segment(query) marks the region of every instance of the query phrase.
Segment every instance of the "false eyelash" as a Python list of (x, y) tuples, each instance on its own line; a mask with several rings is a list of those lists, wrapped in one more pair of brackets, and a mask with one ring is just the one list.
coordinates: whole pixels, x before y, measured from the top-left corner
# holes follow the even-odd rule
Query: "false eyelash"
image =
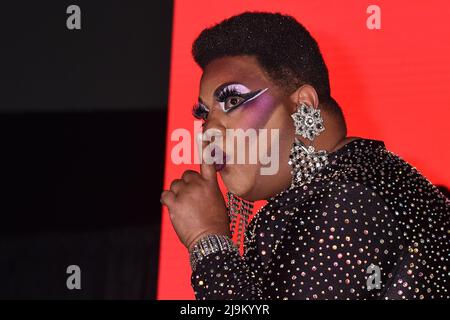
[(217, 100), (220, 102), (224, 102), (229, 97), (236, 97), (234, 96), (242, 97), (242, 93), (233, 88), (227, 87), (220, 91), (217, 96)]
[(205, 120), (206, 120), (207, 116), (208, 116), (209, 110), (207, 110), (207, 108), (200, 103), (195, 103), (192, 109), (192, 114), (196, 119)]

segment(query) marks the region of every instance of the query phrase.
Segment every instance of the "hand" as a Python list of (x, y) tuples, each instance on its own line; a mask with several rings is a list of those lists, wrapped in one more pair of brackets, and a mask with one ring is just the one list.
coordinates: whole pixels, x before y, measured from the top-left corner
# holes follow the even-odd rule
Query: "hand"
[(172, 182), (169, 190), (163, 191), (161, 195), (161, 203), (168, 207), (170, 218), (174, 228), (181, 242), (191, 251), (192, 247), (200, 238), (209, 234), (217, 234), (230, 236), (229, 220), (225, 203), (217, 181), (217, 175), (213, 164), (201, 164), (201, 173), (190, 170), (184, 172), (181, 179), (177, 179)]

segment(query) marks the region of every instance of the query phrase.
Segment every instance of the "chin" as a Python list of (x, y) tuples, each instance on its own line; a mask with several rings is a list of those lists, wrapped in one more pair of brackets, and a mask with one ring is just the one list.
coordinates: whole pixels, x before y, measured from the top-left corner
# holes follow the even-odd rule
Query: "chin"
[(249, 168), (247, 167), (242, 170), (236, 167), (232, 167), (231, 165), (224, 170), (225, 171), (220, 172), (222, 179), (228, 191), (244, 199), (249, 201), (253, 201), (253, 194), (255, 183), (255, 175), (251, 174)]

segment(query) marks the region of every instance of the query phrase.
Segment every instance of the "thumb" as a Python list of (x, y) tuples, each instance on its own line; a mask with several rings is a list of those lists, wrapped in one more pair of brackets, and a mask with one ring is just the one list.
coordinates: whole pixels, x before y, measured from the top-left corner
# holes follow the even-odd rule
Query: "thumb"
[[(216, 181), (217, 179), (215, 164), (216, 151), (217, 147), (214, 142), (208, 143), (207, 141), (203, 141), (203, 146), (201, 154), (200, 175), (206, 180)], [(212, 131), (221, 133), (218, 130), (214, 131), (213, 129), (209, 129), (208, 134), (211, 134)]]

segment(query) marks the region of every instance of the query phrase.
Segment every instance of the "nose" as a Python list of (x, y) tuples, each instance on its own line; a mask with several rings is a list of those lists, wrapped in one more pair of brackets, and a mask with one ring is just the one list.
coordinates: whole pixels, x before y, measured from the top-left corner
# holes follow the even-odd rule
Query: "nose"
[[(215, 127), (209, 126), (205, 127), (202, 133), (198, 133), (196, 142), (199, 147), (198, 151), (201, 161), (206, 161), (206, 163), (212, 163), (216, 161), (216, 149), (220, 149), (220, 153), (224, 156), (224, 147), (225, 141), (223, 131)], [(220, 157), (219, 153), (217, 156)]]
[(203, 131), (205, 132), (210, 130), (217, 131), (217, 130), (221, 132), (223, 136), (225, 133), (225, 128), (223, 116), (225, 116), (218, 110), (213, 110), (215, 109), (211, 110), (208, 116), (206, 124), (203, 127)]
[(209, 144), (214, 143), (215, 145), (219, 144), (223, 149), (223, 145), (222, 141), (217, 141), (221, 139), (223, 140), (224, 136), (224, 132), (216, 127), (212, 127), (208, 126), (206, 128), (205, 126), (202, 136), (202, 144), (203, 148), (206, 148)]
[(211, 108), (207, 118), (206, 122), (203, 127), (202, 138), (201, 144), (204, 150), (208, 145), (213, 144), (217, 147), (220, 147), (220, 149), (224, 150), (225, 139), (226, 129), (225, 123), (226, 119), (225, 120), (226, 115), (222, 111), (217, 109), (213, 107)]

